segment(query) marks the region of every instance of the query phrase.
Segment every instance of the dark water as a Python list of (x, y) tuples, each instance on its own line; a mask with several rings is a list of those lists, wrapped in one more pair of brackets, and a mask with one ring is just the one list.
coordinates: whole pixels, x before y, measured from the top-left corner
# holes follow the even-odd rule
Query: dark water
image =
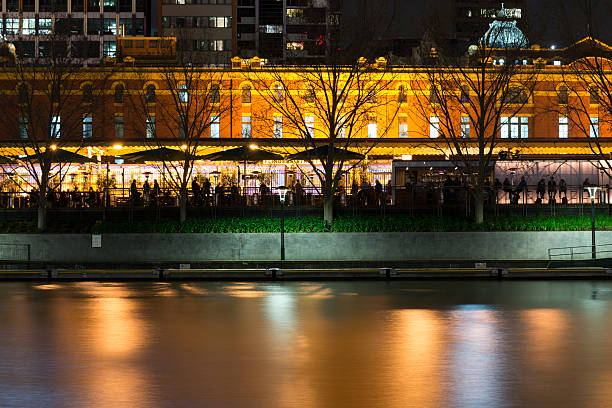
[(612, 407), (612, 282), (467, 282), (221, 283), (76, 283), (54, 284), (0, 283), (0, 406), (19, 407), (521, 407)]

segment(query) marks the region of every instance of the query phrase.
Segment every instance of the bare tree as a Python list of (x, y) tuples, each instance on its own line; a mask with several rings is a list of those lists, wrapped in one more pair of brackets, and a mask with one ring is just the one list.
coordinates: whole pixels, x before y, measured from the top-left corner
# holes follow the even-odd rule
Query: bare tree
[(14, 64), (9, 62), (4, 64), (2, 71), (8, 96), (1, 99), (0, 108), (3, 112), (4, 131), (15, 147), (15, 153), (21, 157), (16, 165), (12, 163), (11, 168), (22, 169), (29, 177), (27, 188), (37, 189), (37, 230), (44, 231), (47, 225), (47, 197), (50, 190), (62, 182), (71, 163), (62, 160), (56, 151), (68, 147), (77, 152), (83, 147), (83, 141), (92, 136), (93, 130), (92, 116), (98, 107), (103, 104), (104, 84), (112, 68), (84, 68), (83, 61), (75, 50), (67, 50), (68, 43), (62, 34), (53, 32), (44, 38), (44, 44), (35, 58), (25, 58), (17, 57)]
[[(396, 95), (389, 95), (395, 74), (386, 70), (386, 65), (382, 60), (378, 64), (369, 64), (363, 59), (351, 65), (339, 65), (330, 59), (327, 64), (295, 69), (268, 67), (261, 71), (252, 71), (249, 76), (256, 90), (269, 108), (253, 114), (270, 129), (273, 137), (297, 138), (302, 148), (313, 149), (312, 154), (305, 159), (321, 183), (324, 202), (324, 219), (330, 226), (333, 222), (333, 211), (334, 195), (343, 176), (358, 164), (360, 160), (349, 162), (343, 150), (359, 147), (366, 156), (380, 139), (387, 135), (398, 111), (399, 103)], [(287, 147), (288, 153), (296, 153), (298, 149)], [(313, 150), (326, 145), (327, 149)]]
[(180, 222), (186, 221), (189, 185), (202, 138), (220, 137), (220, 118), (229, 108), (230, 104), (223, 88), (224, 71), (219, 69), (205, 68), (198, 64), (195, 56), (186, 52), (178, 52), (176, 66), (164, 65), (139, 70), (135, 87), (130, 100), (136, 114), (136, 120), (132, 123), (134, 135), (144, 140), (148, 149), (159, 149), (169, 145), (179, 146), (182, 155), (178, 157), (174, 154), (161, 155), (159, 167), (163, 169), (168, 185), (179, 196)]
[(502, 29), (485, 37), (478, 46), (472, 47), (468, 55), (459, 56), (447, 55), (443, 51), (432, 49), (428, 65), (423, 68), (421, 76), (415, 83), (417, 96), (412, 113), (426, 125), (422, 130), (424, 136), (431, 138), (431, 145), (464, 169), (471, 187), (470, 191), (474, 199), (475, 222), (482, 223), (484, 215), (484, 202), (486, 191), (489, 186), (488, 175), (491, 165), (497, 157), (496, 149), (501, 141), (507, 138), (519, 140), (527, 136), (529, 119), (516, 117), (532, 101), (538, 68), (534, 65), (524, 66), (519, 49), (527, 44), (521, 42), (504, 46), (497, 45), (507, 40), (506, 31)]

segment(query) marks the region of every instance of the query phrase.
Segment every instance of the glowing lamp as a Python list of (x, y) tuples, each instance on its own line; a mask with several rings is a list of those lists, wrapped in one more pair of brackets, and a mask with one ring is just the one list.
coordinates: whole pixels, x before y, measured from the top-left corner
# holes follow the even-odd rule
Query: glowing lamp
[(588, 192), (591, 202), (594, 202), (596, 197), (597, 192), (600, 188), (599, 186), (595, 185), (587, 185), (586, 187), (585, 185), (585, 189)]
[(279, 193), (279, 197), (281, 204), (284, 204), (286, 199), (286, 194), (289, 190), (289, 188), (285, 186), (280, 186), (276, 188)]
[(256, 150), (260, 147), (258, 145), (254, 144), (250, 144), (249, 147), (252, 150)]
[(117, 150), (121, 150), (122, 149), (122, 145), (120, 144), (114, 144), (113, 147), (113, 149)]

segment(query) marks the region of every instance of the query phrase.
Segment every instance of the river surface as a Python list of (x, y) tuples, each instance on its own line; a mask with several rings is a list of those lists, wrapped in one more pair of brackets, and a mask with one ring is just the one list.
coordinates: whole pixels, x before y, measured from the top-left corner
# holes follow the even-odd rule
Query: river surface
[(506, 282), (487, 281), (271, 283), (211, 282), (185, 283), (104, 283), (94, 282), (39, 284), (16, 282), (0, 283), (0, 407), (376, 407), (612, 407), (612, 281), (536, 281)]

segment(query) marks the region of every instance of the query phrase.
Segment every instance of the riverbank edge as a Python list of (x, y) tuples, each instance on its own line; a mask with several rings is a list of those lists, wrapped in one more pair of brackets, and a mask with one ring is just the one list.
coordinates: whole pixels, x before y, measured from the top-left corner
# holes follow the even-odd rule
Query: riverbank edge
[[(504, 266), (514, 261), (528, 267), (548, 265), (550, 248), (582, 247), (590, 259), (591, 232), (585, 231), (562, 231), (558, 232), (433, 232), (399, 233), (287, 233), (284, 238), (285, 262), (293, 263), (298, 267), (414, 267), (433, 266), (437, 267), (462, 266), (474, 267), (476, 263)], [(263, 264), (267, 267), (278, 265), (281, 258), (281, 234), (234, 233), (214, 234), (176, 234), (0, 234), (0, 259), (6, 263), (37, 265), (81, 265), (85, 267), (141, 267), (189, 264), (207, 268), (239, 264), (251, 266)], [(597, 231), (597, 244), (612, 244), (612, 231)]]
[(25, 281), (48, 282), (75, 281), (185, 281), (208, 280), (244, 280), (291, 281), (324, 280), (439, 280), (459, 279), (500, 280), (534, 279), (538, 280), (553, 279), (612, 279), (612, 269), (599, 267), (557, 268), (483, 268), (378, 268), (322, 269), (256, 268), (230, 269), (176, 269), (172, 268), (128, 269), (64, 269), (60, 268), (34, 269), (5, 269), (0, 271), (0, 281)]

